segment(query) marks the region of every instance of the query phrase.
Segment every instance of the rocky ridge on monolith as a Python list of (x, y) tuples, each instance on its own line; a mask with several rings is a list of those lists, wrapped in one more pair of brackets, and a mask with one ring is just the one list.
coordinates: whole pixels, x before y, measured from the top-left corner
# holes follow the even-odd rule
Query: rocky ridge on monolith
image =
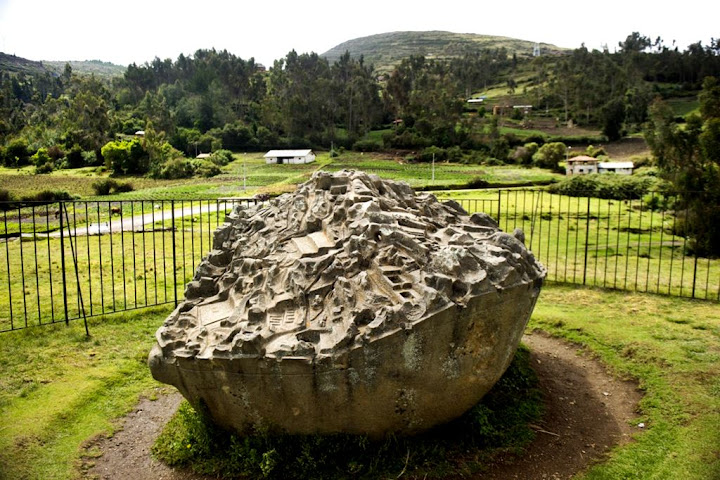
[(432, 195), (416, 195), (408, 185), (353, 171), (335, 173), (319, 172), (293, 192), (254, 208), (235, 208), (215, 234), (213, 250), (204, 258), (186, 289), (186, 298), (157, 331), (157, 343), (149, 358), (153, 377), (176, 386), (191, 403), (204, 403), (216, 423), (241, 431), (260, 428), (295, 433), (412, 433), (455, 418), (479, 400), (507, 368), (537, 298), (545, 271), (523, 244), (521, 231), (505, 234), (490, 217), (479, 212), (470, 216), (454, 201), (440, 202)]

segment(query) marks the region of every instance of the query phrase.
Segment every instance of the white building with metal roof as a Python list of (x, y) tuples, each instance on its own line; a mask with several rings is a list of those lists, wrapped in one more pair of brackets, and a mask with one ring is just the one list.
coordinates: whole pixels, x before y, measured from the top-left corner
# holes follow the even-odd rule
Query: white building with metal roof
[(300, 150), (269, 150), (264, 156), (267, 164), (304, 164), (314, 162), (316, 157), (311, 149), (304, 149)]
[(633, 172), (634, 166), (633, 162), (598, 162), (598, 173), (614, 173), (627, 175), (631, 175)]

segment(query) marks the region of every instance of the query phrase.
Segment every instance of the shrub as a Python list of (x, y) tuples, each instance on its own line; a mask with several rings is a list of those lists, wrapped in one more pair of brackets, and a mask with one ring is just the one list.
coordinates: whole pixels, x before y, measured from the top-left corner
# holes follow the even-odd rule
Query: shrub
[(55, 165), (53, 161), (47, 161), (47, 162), (41, 165), (36, 166), (35, 170), (35, 174), (47, 174), (51, 173), (54, 169)]
[(117, 187), (117, 182), (113, 179), (104, 179), (96, 181), (91, 185), (96, 195), (101, 196), (109, 195), (112, 189)]
[(481, 177), (475, 177), (466, 184), (466, 188), (473, 189), (485, 188), (489, 186), (490, 185), (488, 181), (487, 181)]
[(65, 158), (67, 163), (68, 168), (79, 168), (85, 166), (83, 152), (81, 148), (78, 144), (74, 144), (72, 148), (68, 151)]
[(13, 195), (6, 189), (0, 188), (0, 202), (8, 202), (13, 200)]
[(556, 171), (559, 169), (559, 162), (565, 159), (566, 152), (567, 148), (565, 144), (561, 142), (545, 143), (532, 157), (533, 164), (541, 168), (547, 168)]
[(212, 177), (217, 175), (221, 173), (221, 169), (219, 165), (212, 161), (208, 160), (199, 160), (194, 163), (193, 168), (193, 173), (206, 178)]
[(366, 152), (370, 152), (379, 151), (383, 148), (382, 144), (381, 144), (376, 141), (368, 139), (360, 140), (355, 142), (352, 146), (352, 150), (357, 151)]
[(99, 166), (102, 162), (102, 158), (99, 158), (95, 151), (83, 151), (82, 154), (83, 162), (82, 162), (84, 166)]
[(105, 179), (99, 180), (93, 183), (92, 187), (96, 195), (100, 196), (104, 196), (113, 193), (121, 193), (133, 191), (133, 187), (131, 183), (127, 182), (119, 182), (114, 179)]
[(28, 164), (30, 159), (30, 155), (28, 142), (23, 138), (16, 138), (9, 143), (5, 150), (5, 164), (12, 167), (21, 166)]
[(23, 196), (20, 201), (27, 202), (34, 202), (51, 203), (61, 201), (73, 200), (74, 197), (68, 192), (63, 190), (52, 191), (50, 190), (44, 190), (35, 194)]
[(181, 157), (174, 157), (164, 162), (151, 173), (154, 178), (171, 179), (189, 178), (193, 176), (195, 170), (192, 160)]
[(30, 157), (32, 164), (39, 167), (48, 163), (52, 162), (52, 160), (48, 153), (47, 149), (43, 148), (39, 148), (35, 154)]
[(550, 186), (547, 189), (553, 193), (576, 197), (591, 197), (607, 199), (626, 200), (639, 199), (658, 183), (653, 177), (644, 176), (640, 177), (612, 174), (590, 174), (588, 175), (577, 175)]
[(443, 161), (448, 158), (447, 151), (443, 148), (438, 147), (433, 145), (422, 150), (416, 158), (417, 161), (424, 162), (432, 162), (434, 157), (434, 161)]
[(50, 158), (55, 162), (57, 162), (63, 158), (64, 156), (65, 158), (65, 152), (57, 145), (53, 145), (47, 149), (47, 153)]
[(133, 191), (134, 189), (133, 185), (129, 182), (117, 182), (115, 189), (115, 193), (124, 193)]
[(225, 166), (233, 160), (233, 156), (231, 151), (223, 149), (221, 149), (214, 152), (210, 155), (209, 160), (213, 163), (218, 166)]

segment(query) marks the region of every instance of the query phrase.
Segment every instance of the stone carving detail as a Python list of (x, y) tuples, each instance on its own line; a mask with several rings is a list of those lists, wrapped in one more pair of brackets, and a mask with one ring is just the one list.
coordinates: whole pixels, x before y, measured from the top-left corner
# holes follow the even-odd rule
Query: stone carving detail
[(479, 400), (507, 368), (537, 298), (545, 271), (523, 244), (524, 235), (519, 229), (512, 235), (500, 231), (494, 220), (482, 212), (470, 216), (454, 201), (439, 202), (433, 195), (416, 195), (408, 185), (353, 171), (335, 173), (318, 172), (293, 194), (283, 195), (263, 206), (235, 209), (215, 234), (213, 250), (204, 258), (186, 289), (185, 299), (158, 330), (149, 361), (154, 378), (174, 385), (193, 403), (204, 401), (216, 422), (239, 431), (260, 427), (295, 433), (342, 432), (381, 435), (388, 432), (413, 433), (456, 417)]

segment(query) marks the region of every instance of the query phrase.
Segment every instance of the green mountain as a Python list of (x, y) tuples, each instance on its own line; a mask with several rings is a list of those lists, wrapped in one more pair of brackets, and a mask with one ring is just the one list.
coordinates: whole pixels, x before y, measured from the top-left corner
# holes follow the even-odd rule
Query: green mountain
[[(336, 62), (347, 50), (352, 57), (358, 58), (362, 55), (367, 63), (373, 64), (378, 71), (387, 71), (403, 59), (413, 55), (423, 55), (428, 58), (448, 58), (460, 56), (469, 51), (488, 49), (505, 48), (509, 55), (516, 54), (519, 58), (532, 56), (536, 42), (506, 37), (464, 33), (456, 33), (440, 31), (404, 31), (386, 33), (357, 38), (342, 43), (322, 54), (331, 63)], [(571, 50), (544, 43), (539, 43), (541, 55), (556, 55), (565, 53)]]
[(81, 75), (88, 75), (93, 74), (99, 77), (108, 77), (106, 78), (121, 76), (125, 73), (126, 67), (98, 60), (80, 61), (35, 61), (12, 55), (0, 52), (0, 72), (35, 74), (43, 74), (49, 72), (56, 75), (62, 74), (64, 70), (66, 63), (69, 63), (74, 73)]
[(41, 74), (47, 72), (48, 70), (41, 62), (29, 60), (24, 58), (11, 55), (0, 52), (0, 72), (20, 73), (21, 72), (28, 74)]

